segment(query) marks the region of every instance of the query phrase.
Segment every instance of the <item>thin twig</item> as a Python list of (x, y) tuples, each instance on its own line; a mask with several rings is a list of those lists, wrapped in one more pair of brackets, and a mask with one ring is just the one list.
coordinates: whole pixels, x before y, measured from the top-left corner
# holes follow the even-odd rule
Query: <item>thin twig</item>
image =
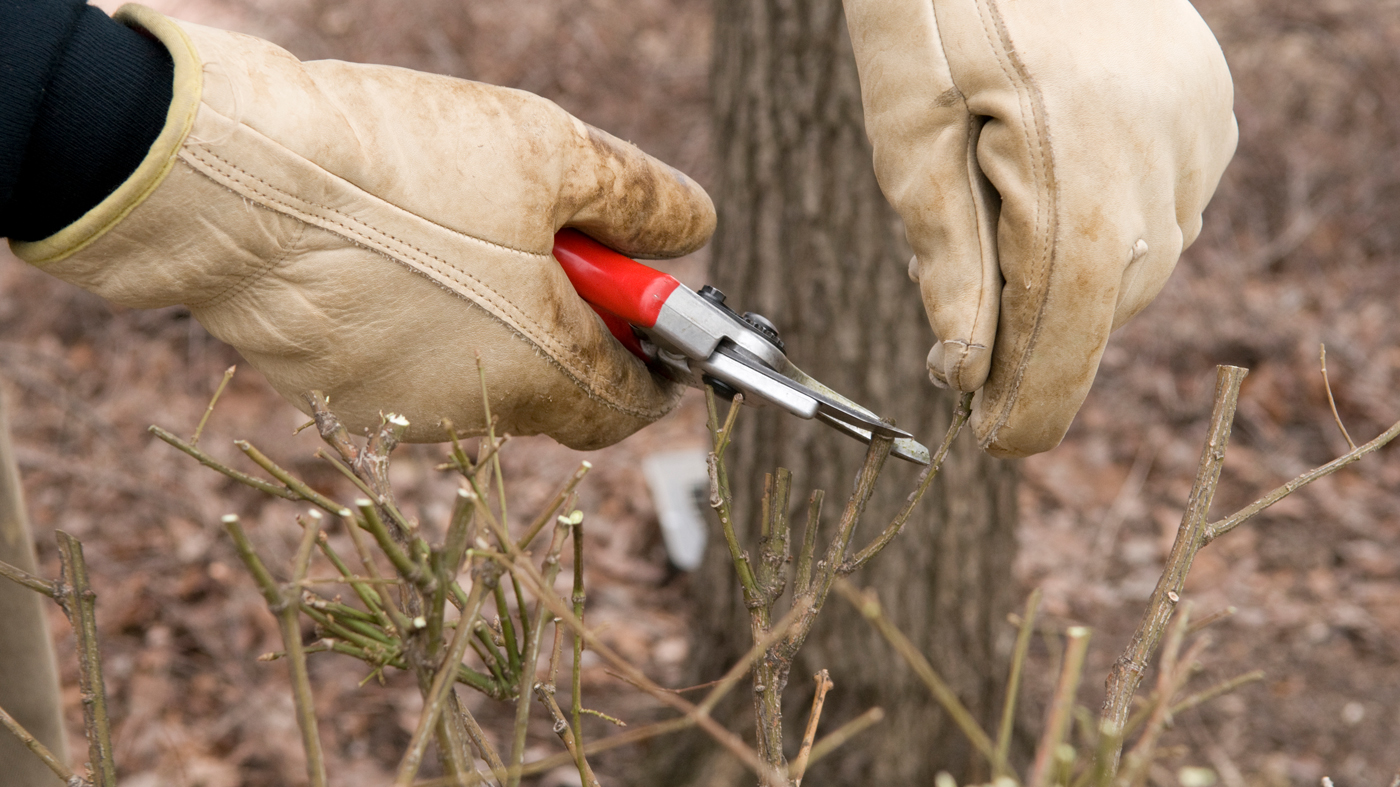
[(856, 475), (855, 484), (838, 524), (838, 534), (829, 545), (823, 558), (815, 568), (814, 587), (818, 610), (836, 577), (850, 573), (846, 564), (847, 554), (855, 529), (863, 515), (894, 441), (889, 437), (874, 436), (869, 445), (863, 465)]
[(484, 594), (484, 583), (474, 583), (468, 597), (468, 604), (458, 621), (451, 643), (425, 697), (425, 706), (401, 763), (395, 781), (395, 787), (409, 787), (416, 776), (431, 735), (437, 727), (456, 679), (458, 666), (464, 657)]
[[(631, 682), (662, 702), (694, 718), (695, 722), (728, 751), (756, 773), (765, 778), (771, 777), (767, 766), (741, 738), (711, 718), (707, 707), (694, 705), (676, 694), (663, 689), (585, 628), (582, 623), (553, 591), (544, 585), (541, 576), (528, 561), (521, 560), (517, 550), (516, 554), (499, 556), (527, 585), (529, 590), (538, 597), (551, 612), (582, 637), (589, 648), (611, 664)], [(801, 611), (801, 607), (795, 607), (794, 612)]]
[(1237, 608), (1233, 606), (1228, 606), (1198, 620), (1192, 618), (1187, 634), (1193, 634), (1206, 628), (1222, 620), (1230, 617), (1237, 613)]
[(1176, 715), (1230, 692), (1250, 683), (1262, 680), (1266, 673), (1262, 670), (1255, 670), (1222, 682), (1200, 692), (1194, 693), (1171, 707), (1170, 711), (1172, 715)]
[(225, 372), (192, 436), (189, 444), (193, 447), (197, 445), (207, 422), (217, 402), (232, 378), (237, 369), (236, 365), (231, 365)]
[(459, 708), (468, 738), (476, 748), (480, 756), (492, 770), (494, 778), (498, 781), (507, 772), (504, 762), (486, 737), (484, 732), (474, 717), (466, 708)]
[(236, 481), (273, 496), (290, 500), (299, 500), (304, 499), (297, 493), (290, 489), (273, 484), (226, 466), (196, 447), (190, 445), (172, 433), (156, 425), (151, 425), (147, 431), (163, 441), (195, 459), (202, 464)]
[[(545, 626), (553, 620), (553, 616), (544, 614), (542, 601), (534, 618), (533, 628), (524, 632), (526, 638), (524, 655), (518, 681), (515, 723), (506, 787), (517, 787), (520, 781), (520, 769), (523, 764), (530, 716), (532, 688), (536, 685), (536, 675), (539, 652)], [(570, 529), (570, 520), (562, 519), (557, 523), (544, 562), (542, 573), (545, 585), (552, 588), (560, 569), (559, 557)]]
[(1170, 722), (1173, 699), (1191, 674), (1195, 660), (1208, 643), (1208, 638), (1203, 637), (1195, 642), (1184, 657), (1178, 658), (1190, 621), (1191, 603), (1182, 606), (1167, 635), (1159, 665), (1154, 705), (1149, 715), (1144, 732), (1133, 747), (1123, 758), (1123, 765), (1115, 780), (1118, 787), (1128, 787), (1142, 782), (1153, 759), (1158, 740)]
[(236, 440), (235, 445), (257, 464), (301, 498), (316, 505), (333, 514), (341, 514), (345, 508), (310, 488), (307, 484), (279, 466), (246, 440)]
[[(360, 532), (360, 527), (353, 513), (346, 509), (342, 516), (345, 529), (351, 538), (366, 574), (375, 580), (379, 580), (380, 576), (372, 554)], [(387, 619), (384, 623), (386, 629), (402, 637), (406, 635), (409, 628), (409, 621), (399, 610), (394, 601), (392, 593), (387, 592), (380, 595), (383, 611)]]
[(966, 737), (990, 762), (996, 762), (996, 753), (990, 738), (952, 690), (913, 643), (884, 615), (877, 595), (873, 589), (859, 590), (847, 580), (839, 580), (834, 588), (863, 615), (890, 644), (916, 674)]
[(2, 707), (0, 707), (0, 726), (2, 726), (15, 736), (53, 772), (58, 778), (68, 784), (88, 785), (88, 781), (77, 776), (50, 750), (27, 730)]
[(1058, 682), (1049, 711), (1045, 727), (1027, 783), (1028, 787), (1045, 787), (1049, 784), (1060, 746), (1069, 728), (1078, 687), (1082, 675), (1090, 634), (1088, 628), (1076, 626), (1065, 631), (1069, 641)]
[(296, 521), (303, 527), (303, 537), (294, 559), (293, 588), (300, 588), (306, 580), (312, 555), (322, 533), (321, 528), (323, 516), (321, 512), (313, 509), (309, 511), (307, 517), (296, 517)]
[(712, 387), (706, 385), (707, 399), (707, 408), (710, 419), (711, 432), (714, 439), (714, 452), (722, 458), (731, 442), (736, 420), (744, 400), (743, 394), (736, 394), (731, 401), (723, 425), (719, 424), (717, 417), (717, 404), (714, 392)]
[(1212, 523), (1207, 529), (1204, 538), (1206, 544), (1223, 535), (1298, 489), (1332, 473), (1382, 448), (1400, 435), (1400, 420), (1373, 440), (1330, 462), (1305, 473), (1276, 488), (1253, 503), (1223, 519)]
[[(319, 737), (309, 677), (298, 617), (298, 606), (295, 601), (286, 598), (242, 529), (237, 516), (230, 514), (222, 518), (225, 528), (233, 540), (238, 554), (257, 584), (269, 608), (278, 619), (280, 633), (290, 664), (297, 721), (307, 762), (308, 779), (313, 787), (325, 787), (327, 781), (324, 758)], [(315, 538), (311, 528), (307, 528), (308, 538), (303, 538), (303, 551), (309, 552), (312, 546), (306, 545)]]
[(906, 501), (904, 506), (882, 533), (854, 557), (841, 566), (841, 575), (848, 575), (866, 564), (886, 546), (903, 528), (939, 473), (955, 439), (971, 414), (972, 392), (962, 395), (954, 412), (953, 419), (943, 441), (928, 467), (923, 470), (918, 486)]
[(1321, 373), (1330, 408), (1336, 424), (1343, 435), (1351, 451), (1355, 451), (1357, 447), (1343, 423), (1340, 417), (1330, 384), (1326, 363), (1325, 344), (1320, 344), (1320, 363)]
[(446, 529), (442, 551), (446, 576), (440, 578), (440, 583), (452, 584), (461, 572), (467, 551), (476, 536), (474, 494), (470, 489), (458, 488), (456, 492), (454, 507)]
[(810, 591), (811, 573), (820, 527), (820, 517), (825, 491), (818, 489), (811, 493), (801, 549), (799, 553), (794, 588), (794, 595), (807, 595)]
[(600, 787), (597, 778), (587, 761), (583, 751), (578, 745), (571, 729), (549, 686), (538, 683), (535, 687), (535, 692), (540, 702), (544, 704), (553, 722), (553, 729), (560, 738), (566, 749), (579, 765), (580, 777), (585, 787)]
[(0, 561), (0, 578), (8, 579), (56, 601), (62, 600), (62, 593), (59, 583), (44, 579), (10, 564)]
[[(788, 630), (809, 609), (804, 602), (800, 602), (775, 624), (773, 630), (739, 659), (721, 679), (697, 688), (709, 687), (711, 691), (696, 705), (667, 703), (678, 709), (689, 709), (686, 716), (641, 727), (631, 731), (583, 744), (583, 754), (592, 754), (660, 735), (673, 733), (696, 725), (711, 712), (728, 693), (741, 682), (754, 663), (758, 659), (787, 634)], [(659, 693), (679, 694), (678, 690), (667, 689), (637, 679), (635, 669), (630, 672), (620, 669), (616, 672), (608, 671), (615, 677), (655, 696)], [(575, 761), (568, 755), (557, 755), (525, 765), (522, 769), (523, 776), (544, 772)], [(583, 629), (572, 624), (582, 621), (567, 621), (560, 619), (555, 623), (565, 623), (581, 640), (592, 638), (582, 636)], [(823, 741), (818, 741), (814, 748), (814, 758), (808, 762), (815, 762), (815, 753), (823, 751)], [(605, 660), (618, 658), (614, 652), (601, 652)], [(500, 773), (506, 772), (501, 765)]]
[[(573, 557), (573, 580), (571, 596), (572, 611), (582, 626), (585, 619), (586, 598), (583, 560), (584, 538), (583, 519), (580, 515), (576, 520), (571, 516)], [(583, 741), (582, 720), (582, 656), (585, 642), (579, 631), (572, 631), (571, 698), (570, 717), (574, 737), (579, 743)], [(583, 758), (586, 747), (581, 745), (576, 760), (576, 767), (583, 768)], [(557, 617), (554, 625), (559, 626)]]
[[(483, 407), (487, 428), (487, 436), (490, 444), (494, 447), (496, 443), (495, 420), (492, 414), (485, 370), (481, 355), (478, 350), (476, 357)], [(504, 484), (504, 479), (499, 460), (499, 451), (492, 451), (490, 457), (491, 467), (496, 479), (499, 498), (500, 514), (499, 519), (502, 524), (508, 527), (509, 521)], [(478, 460), (478, 466), (483, 465), (483, 460)]]
[(794, 787), (799, 787), (809, 762), (826, 694), (833, 686), (828, 670), (823, 669), (814, 676), (816, 684), (813, 702), (799, 752), (789, 769), (788, 776)]
[(580, 465), (560, 489), (556, 495), (544, 508), (536, 519), (517, 543), (522, 550), (527, 549), (530, 543), (543, 528), (553, 519), (556, 512), (563, 506), (580, 482), (592, 467), (591, 463), (585, 460)]
[(874, 707), (852, 720), (842, 725), (814, 744), (807, 762), (808, 767), (824, 758), (849, 741), (872, 726), (883, 720), (885, 714), (882, 708)]
[(1026, 603), (1012, 657), (1002, 715), (995, 747), (995, 755), (992, 761), (995, 777), (1010, 776), (1008, 760), (1019, 688), (1042, 591), (1038, 588), (1031, 593)]
[(60, 603), (77, 637), (79, 661), (79, 681), (88, 740), (90, 769), (95, 787), (116, 787), (115, 764), (100, 656), (95, 611), (96, 595), (91, 586), (81, 543), (65, 531), (56, 532), (60, 552), (63, 598)]
[(389, 532), (378, 513), (378, 509), (370, 499), (360, 498), (354, 502), (361, 515), (359, 520), (375, 539), (384, 553), (402, 577), (412, 582), (425, 593), (431, 593), (437, 588), (437, 581), (430, 569), (416, 562), (407, 555)]
[(746, 604), (752, 606), (760, 603), (761, 591), (747, 554), (738, 540), (733, 524), (732, 503), (724, 457), (743, 398), (743, 394), (736, 394), (722, 426), (718, 419), (716, 399), (713, 389), (707, 385), (706, 391), (709, 426), (714, 447), (707, 459), (710, 482), (710, 505), (715, 511), (720, 521), (722, 531), (737, 573)]
[[(695, 726), (695, 722), (692, 718), (684, 716), (668, 720), (654, 723), (586, 743), (578, 753), (585, 756), (613, 749), (663, 735), (675, 733)], [(522, 768), (522, 775), (527, 776), (547, 772), (556, 768), (578, 762), (571, 752), (553, 755), (527, 764)]]

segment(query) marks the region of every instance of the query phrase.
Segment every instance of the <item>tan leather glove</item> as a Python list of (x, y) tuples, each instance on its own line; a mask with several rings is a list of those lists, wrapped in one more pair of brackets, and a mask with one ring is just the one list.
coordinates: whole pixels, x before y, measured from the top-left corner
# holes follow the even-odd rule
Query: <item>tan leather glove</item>
[(858, 65), (867, 127), (881, 188), (903, 219), (914, 252), (909, 274), (918, 282), (937, 341), (927, 361), (934, 382), (978, 393), (972, 423), (982, 447), (999, 456), (1025, 456), (1057, 446), (1090, 388), (1109, 333), (1143, 308), (1160, 290), (1182, 251), (1199, 234), (1202, 213), (1238, 141), (1230, 75), (1215, 38), (1187, 0), (844, 0)]
[(354, 429), (379, 425), (382, 413), (400, 413), (410, 421), (408, 440), (444, 440), (440, 420), (450, 418), (465, 435), (484, 426), (476, 355), (483, 357), (497, 429), (514, 434), (544, 433), (578, 449), (613, 443), (670, 411), (680, 395), (617, 343), (573, 289), (551, 254), (553, 234), (570, 225), (631, 256), (659, 257), (684, 255), (704, 244), (714, 227), (714, 209), (701, 187), (669, 167), (532, 94), (396, 68), (327, 61), (303, 63), (265, 40), (171, 20), (143, 6), (124, 6), (115, 17), (160, 39), (175, 58), (175, 91), (166, 126), (139, 169), (115, 193), (71, 226), (40, 242), (11, 244), (20, 257), (117, 303), (140, 308), (185, 304), (210, 333), (236, 347), (284, 397), (304, 409), (301, 393), (315, 389), (328, 393), (332, 408)]

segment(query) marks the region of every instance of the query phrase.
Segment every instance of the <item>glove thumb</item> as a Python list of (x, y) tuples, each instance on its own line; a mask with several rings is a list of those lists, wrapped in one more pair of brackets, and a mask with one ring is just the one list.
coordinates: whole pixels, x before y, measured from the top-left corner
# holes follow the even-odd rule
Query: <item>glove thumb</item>
[(706, 192), (693, 180), (631, 144), (576, 120), (579, 130), (576, 146), (563, 160), (565, 168), (555, 221), (556, 229), (570, 225), (627, 256), (647, 258), (669, 258), (691, 253), (705, 244), (714, 230), (716, 221), (714, 206)]

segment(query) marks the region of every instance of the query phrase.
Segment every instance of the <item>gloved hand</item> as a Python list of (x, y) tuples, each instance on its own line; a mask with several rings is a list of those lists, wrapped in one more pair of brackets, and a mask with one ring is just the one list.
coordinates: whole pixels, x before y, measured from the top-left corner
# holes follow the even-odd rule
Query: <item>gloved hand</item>
[(484, 363), (497, 430), (514, 434), (545, 433), (574, 448), (593, 448), (617, 441), (669, 411), (678, 399), (678, 387), (655, 376), (616, 341), (576, 293), (551, 255), (553, 234), (568, 224), (633, 257), (683, 255), (703, 245), (714, 228), (714, 209), (701, 187), (669, 167), (532, 94), (397, 68), (326, 61), (303, 63), (267, 41), (172, 20), (141, 6), (125, 6), (115, 17), (160, 39), (175, 59), (175, 90), (166, 126), (133, 176), (74, 224), (39, 242), (11, 244), (21, 258), (122, 305), (141, 308), (185, 304), (210, 333), (236, 347), (284, 397), (305, 410), (304, 391), (325, 391), (333, 409), (353, 430), (379, 425), (382, 413), (397, 412), (410, 420), (407, 440), (444, 440), (443, 417), (467, 435), (485, 427), (476, 357)]
[(937, 340), (927, 362), (933, 381), (964, 391), (979, 390), (971, 423), (982, 446), (996, 456), (1025, 456), (1057, 446), (1089, 390), (1109, 334), (1155, 298), (1184, 248), (1199, 235), (1202, 213), (1238, 141), (1231, 80), (1219, 44), (1187, 0), (1071, 0), (1053, 3), (1000, 0), (844, 0), (858, 65), (867, 127), (881, 188), (902, 217), (915, 256), (910, 265)]

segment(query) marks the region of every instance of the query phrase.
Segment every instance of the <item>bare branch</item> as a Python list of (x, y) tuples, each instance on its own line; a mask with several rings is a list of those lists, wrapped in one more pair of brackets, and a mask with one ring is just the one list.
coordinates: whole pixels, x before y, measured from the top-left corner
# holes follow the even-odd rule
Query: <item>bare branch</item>
[(880, 535), (841, 568), (842, 575), (848, 575), (866, 564), (886, 546), (902, 529), (930, 487), (934, 478), (938, 475), (955, 439), (970, 416), (973, 393), (962, 395), (954, 412), (953, 419), (943, 441), (928, 467), (922, 472), (918, 487), (909, 497), (905, 505)]
[(1005, 690), (1006, 694), (1003, 707), (1003, 712), (998, 732), (993, 761), (995, 775), (999, 777), (1011, 775), (1007, 765), (1014, 721), (1014, 712), (1018, 697), (1021, 678), (1027, 655), (1041, 596), (1040, 589), (1035, 589), (1027, 600), (1011, 661), (1010, 672)]
[(913, 643), (891, 622), (884, 616), (877, 594), (871, 589), (859, 590), (845, 579), (836, 583), (835, 589), (862, 614), (890, 644), (921, 680), (967, 738), (990, 762), (995, 762), (996, 753), (990, 738), (952, 690)]
[(541, 511), (536, 519), (517, 543), (518, 547), (523, 550), (528, 548), (529, 544), (544, 527), (553, 519), (555, 514), (566, 502), (593, 465), (587, 461), (582, 461), (579, 466), (561, 488), (554, 498)]
[(1191, 695), (1171, 707), (1171, 714), (1175, 715), (1231, 692), (1247, 684), (1263, 680), (1265, 674), (1263, 670), (1255, 670), (1222, 682), (1205, 690)]
[(1350, 451), (1355, 451), (1357, 447), (1341, 419), (1338, 411), (1328, 375), (1326, 364), (1325, 344), (1320, 344), (1320, 353), (1319, 357), (1321, 373), (1330, 408), (1335, 422), (1347, 443)]
[(330, 409), (328, 400), (322, 392), (313, 390), (302, 395), (304, 400), (308, 402), (319, 434), (326, 443), (336, 450), (345, 461), (352, 464), (358, 459), (358, 451), (350, 437), (349, 431)]
[(437, 727), (456, 679), (458, 666), (465, 654), (484, 595), (485, 583), (478, 582), (473, 584), (466, 608), (459, 619), (450, 645), (425, 697), (425, 706), (396, 776), (395, 787), (409, 787), (416, 776), (430, 736)]
[(156, 425), (151, 425), (147, 431), (163, 441), (195, 459), (202, 464), (236, 481), (273, 496), (285, 499), (296, 500), (305, 499), (291, 489), (271, 484), (263, 480), (230, 468), (166, 430)]
[(60, 601), (62, 597), (62, 591), (59, 583), (44, 579), (6, 562), (0, 561), (0, 578), (8, 579), (56, 601)]
[[(278, 619), (280, 633), (290, 663), (297, 720), (307, 761), (308, 778), (313, 787), (325, 787), (327, 780), (324, 759), (318, 732), (314, 704), (298, 618), (298, 606), (294, 600), (286, 598), (242, 529), (237, 515), (225, 515), (222, 524), (233, 539), (238, 554), (255, 580), (270, 609)], [(308, 527), (299, 552), (310, 553), (315, 536), (312, 528)]]
[(856, 718), (839, 727), (824, 738), (816, 742), (812, 748), (808, 761), (808, 767), (832, 753), (838, 748), (883, 719), (885, 715), (883, 709), (874, 706)]
[(534, 690), (539, 701), (544, 704), (553, 722), (553, 729), (560, 738), (569, 753), (578, 764), (581, 779), (585, 787), (599, 787), (598, 781), (587, 761), (583, 751), (577, 744), (568, 721), (564, 718), (562, 710), (558, 705), (550, 686), (543, 684), (537, 684)]
[(88, 781), (77, 776), (50, 750), (36, 738), (6, 711), (0, 707), (0, 725), (14, 735), (54, 773), (57, 777), (69, 785), (89, 785)]
[(1249, 505), (1225, 518), (1210, 524), (1204, 536), (1204, 542), (1208, 543), (1223, 535), (1285, 497), (1301, 488), (1346, 466), (1383, 447), (1400, 435), (1400, 420), (1373, 440), (1330, 462), (1301, 475), (1278, 487)]
[(231, 365), (225, 372), (192, 436), (189, 444), (193, 447), (197, 445), (207, 422), (217, 402), (226, 388), (236, 371), (236, 365)]
[(96, 594), (91, 588), (81, 543), (67, 532), (57, 531), (57, 538), (60, 552), (63, 599), (59, 602), (68, 618), (78, 640), (79, 681), (89, 748), (89, 760), (95, 787), (116, 787), (115, 763), (111, 735), (111, 726), (107, 711), (105, 687), (101, 665), (95, 612)]
[(794, 787), (800, 787), (811, 753), (826, 694), (833, 686), (827, 670), (823, 669), (814, 676), (816, 683), (815, 693), (806, 728), (799, 751), (790, 768), (788, 776)]
[(1058, 759), (1060, 745), (1068, 732), (1075, 702), (1078, 686), (1082, 676), (1090, 633), (1087, 628), (1075, 626), (1065, 631), (1069, 641), (1060, 675), (1047, 717), (1046, 723), (1027, 782), (1028, 787), (1045, 787), (1051, 783), (1052, 773)]
[(1141, 620), (1128, 646), (1110, 671), (1102, 717), (1116, 729), (1124, 729), (1131, 701), (1144, 674), (1148, 661), (1161, 639), (1178, 601), (1196, 552), (1206, 543), (1206, 519), (1221, 473), (1241, 384), (1248, 370), (1230, 366), (1219, 366), (1212, 415), (1195, 482), (1168, 560)]

